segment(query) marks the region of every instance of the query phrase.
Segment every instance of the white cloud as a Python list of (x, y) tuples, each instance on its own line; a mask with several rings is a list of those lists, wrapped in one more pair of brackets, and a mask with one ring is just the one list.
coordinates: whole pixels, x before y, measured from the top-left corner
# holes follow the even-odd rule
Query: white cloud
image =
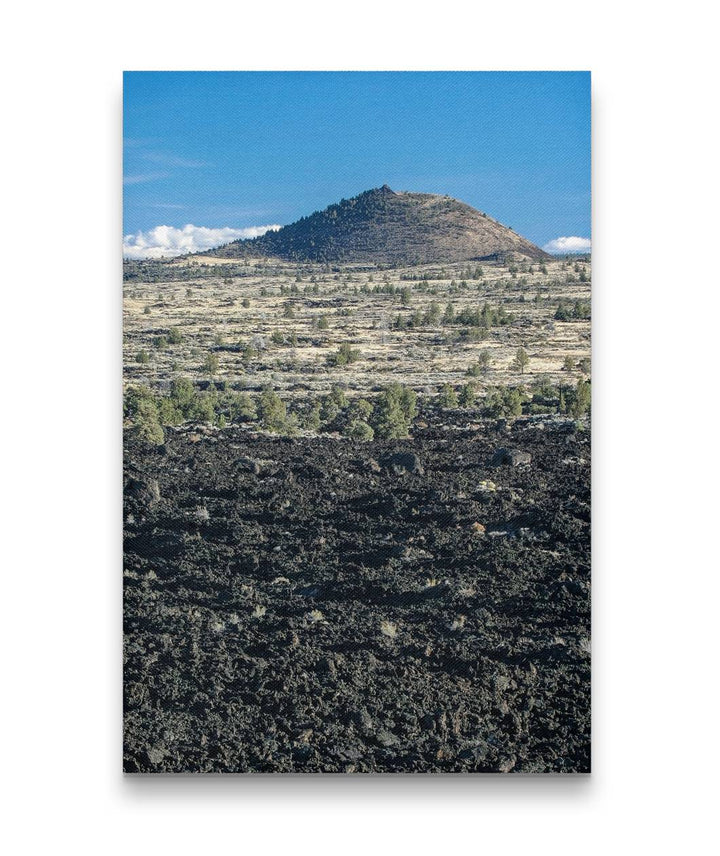
[(543, 248), (547, 253), (556, 254), (589, 253), (591, 250), (591, 243), (590, 239), (576, 236), (559, 237), (547, 243)]
[(276, 224), (250, 227), (239, 229), (229, 227), (217, 228), (200, 227), (189, 224), (181, 228), (161, 225), (147, 231), (124, 235), (123, 254), (126, 258), (135, 259), (170, 257), (207, 250), (240, 239), (249, 239), (282, 228)]

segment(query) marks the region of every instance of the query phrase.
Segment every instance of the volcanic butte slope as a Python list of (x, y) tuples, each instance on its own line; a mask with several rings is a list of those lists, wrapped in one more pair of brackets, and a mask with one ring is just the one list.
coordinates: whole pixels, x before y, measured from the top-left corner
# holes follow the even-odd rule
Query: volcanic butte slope
[(236, 241), (205, 254), (225, 258), (276, 257), (287, 261), (356, 264), (376, 264), (398, 266), (490, 259), (514, 254), (537, 260), (550, 258), (543, 250), (483, 213), (449, 196), (394, 191), (385, 185), (338, 203), (255, 239)]

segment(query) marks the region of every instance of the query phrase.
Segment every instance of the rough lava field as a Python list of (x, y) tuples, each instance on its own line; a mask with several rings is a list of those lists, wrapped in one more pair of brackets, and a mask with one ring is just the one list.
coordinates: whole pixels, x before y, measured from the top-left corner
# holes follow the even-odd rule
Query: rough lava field
[(536, 418), (450, 429), (438, 424), (415, 430), (411, 439), (362, 443), (329, 437), (281, 438), (241, 429), (188, 426), (168, 430), (164, 445), (154, 448), (128, 437), (125, 452), (125, 772), (590, 772), (590, 437), (570, 419)]

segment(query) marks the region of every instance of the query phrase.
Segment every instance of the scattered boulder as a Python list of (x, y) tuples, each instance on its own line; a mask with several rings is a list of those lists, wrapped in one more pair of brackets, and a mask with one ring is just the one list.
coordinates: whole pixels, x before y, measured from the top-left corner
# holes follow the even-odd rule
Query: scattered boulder
[(382, 458), (380, 463), (384, 468), (389, 470), (396, 475), (400, 475), (406, 472), (421, 475), (424, 473), (424, 469), (418, 456), (412, 452), (396, 452), (388, 455)]
[(138, 479), (132, 478), (127, 482), (126, 489), (126, 494), (147, 505), (151, 506), (158, 502), (161, 497), (159, 485), (156, 479)]
[(160, 765), (164, 760), (166, 753), (162, 747), (152, 747), (147, 750), (147, 761), (153, 766)]
[(514, 467), (530, 463), (532, 459), (530, 453), (515, 449), (499, 448), (494, 454), (489, 465), (496, 467), (504, 465), (509, 465)]
[(265, 475), (274, 472), (277, 467), (276, 462), (272, 460), (266, 460), (247, 457), (239, 457), (237, 461), (238, 466), (241, 471), (249, 472), (255, 475)]
[(373, 727), (373, 722), (369, 712), (364, 708), (354, 711), (351, 716), (352, 720), (357, 727), (366, 732), (370, 732)]
[(376, 739), (379, 745), (386, 748), (396, 746), (399, 742), (398, 737), (386, 729), (382, 729), (377, 732)]
[(484, 740), (481, 740), (473, 745), (462, 750), (459, 754), (459, 758), (476, 763), (484, 761), (488, 756), (490, 752), (490, 748)]

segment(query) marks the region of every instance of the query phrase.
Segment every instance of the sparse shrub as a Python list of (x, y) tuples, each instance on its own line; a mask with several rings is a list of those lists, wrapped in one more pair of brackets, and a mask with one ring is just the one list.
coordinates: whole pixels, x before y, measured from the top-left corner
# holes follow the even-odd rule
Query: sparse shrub
[(183, 420), (183, 415), (174, 402), (171, 397), (161, 397), (157, 403), (160, 425), (175, 425), (180, 424)]
[(151, 309), (149, 305), (145, 305), (143, 310), (143, 314), (147, 315), (151, 314)]
[(123, 414), (124, 418), (131, 420), (135, 418), (141, 401), (146, 400), (154, 401), (154, 396), (151, 390), (147, 387), (143, 385), (134, 385), (127, 388), (124, 393), (123, 404)]
[(444, 409), (449, 409), (456, 408), (458, 404), (457, 394), (451, 384), (448, 383), (443, 385), (438, 396), (438, 404)]
[(189, 420), (194, 421), (212, 424), (216, 422), (216, 410), (217, 396), (214, 390), (195, 395), (189, 413)]
[(249, 298), (248, 299), (247, 297), (242, 300), (241, 304), (243, 308), (249, 308), (251, 304)]
[(158, 350), (164, 350), (168, 345), (168, 340), (166, 336), (162, 335), (154, 337), (153, 342), (154, 347)]
[(582, 358), (579, 363), (578, 366), (581, 372), (586, 375), (590, 375), (591, 371), (591, 360), (588, 358)]
[(280, 429), (280, 433), (287, 436), (295, 436), (299, 433), (300, 427), (300, 420), (298, 414), (294, 412), (290, 412), (286, 417)]
[(348, 404), (348, 400), (345, 391), (342, 386), (335, 384), (331, 389), (329, 395), (330, 399), (334, 401), (340, 408), (345, 408)]
[(126, 411), (130, 413), (131, 422), (130, 431), (141, 440), (152, 445), (161, 445), (164, 441), (164, 434), (161, 424), (157, 405), (152, 396), (151, 392), (145, 388), (137, 388), (126, 394)]
[(377, 436), (384, 439), (393, 439), (407, 437), (410, 426), (417, 412), (416, 402), (418, 398), (413, 390), (398, 383), (393, 383), (384, 389), (377, 398), (373, 414), (372, 426)]
[(167, 338), (169, 343), (174, 345), (182, 343), (183, 339), (183, 335), (179, 328), (170, 328)]
[(327, 330), (329, 327), (329, 322), (327, 316), (323, 315), (318, 318), (317, 323), (317, 328), (320, 330)]
[(565, 357), (562, 368), (562, 371), (571, 372), (575, 371), (576, 367), (575, 361), (569, 355)]
[(463, 407), (470, 407), (474, 404), (476, 397), (476, 390), (474, 384), (466, 383), (461, 389), (458, 398), (458, 403)]
[(562, 300), (558, 305), (554, 315), (555, 320), (563, 321), (580, 320), (586, 320), (591, 318), (591, 306), (589, 302), (577, 300), (571, 305)]
[(202, 367), (203, 371), (213, 376), (218, 370), (219, 366), (219, 359), (216, 354), (211, 352), (212, 353), (208, 353)]
[(371, 403), (365, 399), (360, 398), (353, 401), (350, 407), (350, 413), (353, 418), (366, 421), (369, 419), (373, 411), (373, 407)]
[(570, 405), (570, 412), (573, 417), (577, 419), (581, 418), (590, 408), (591, 402), (591, 386), (589, 381), (579, 380), (576, 387), (575, 392), (574, 399)]
[(257, 408), (254, 401), (248, 393), (244, 392), (240, 392), (231, 398), (229, 405), (229, 414), (231, 422), (240, 423), (250, 421), (255, 421), (258, 417)]
[(519, 371), (522, 375), (530, 362), (529, 357), (523, 346), (517, 349), (515, 357), (511, 365), (514, 371)]
[(436, 301), (432, 301), (423, 316), (423, 324), (430, 326), (434, 326), (438, 324), (441, 318), (441, 310), (439, 305)]
[(261, 422), (264, 428), (273, 432), (279, 432), (283, 430), (286, 418), (286, 405), (278, 395), (271, 388), (266, 388), (260, 396), (258, 410)]
[(355, 362), (360, 359), (360, 351), (351, 347), (349, 343), (342, 343), (337, 352), (328, 356), (327, 361), (328, 365), (333, 366), (344, 366)]
[(171, 383), (171, 389), (170, 394), (176, 406), (185, 414), (187, 410), (192, 403), (195, 396), (195, 391), (194, 386), (191, 380), (183, 377), (173, 379)]
[(140, 364), (148, 364), (150, 361), (150, 357), (149, 353), (145, 350), (140, 350), (136, 355), (136, 361)]
[(277, 329), (272, 332), (271, 339), (272, 343), (278, 345), (283, 345), (285, 342), (285, 337), (282, 331)]
[(321, 421), (325, 423), (330, 423), (335, 421), (342, 411), (347, 407), (348, 403), (347, 397), (342, 387), (335, 385), (327, 395), (323, 397), (320, 412)]
[(251, 344), (241, 345), (242, 358), (244, 362), (249, 362), (257, 358), (258, 352), (256, 348)]
[(311, 403), (310, 407), (305, 412), (301, 420), (301, 426), (306, 430), (316, 432), (318, 431), (321, 425), (321, 403), (316, 401)]
[(522, 408), (524, 397), (520, 390), (515, 387), (505, 387), (494, 390), (488, 395), (485, 405), (485, 414), (493, 418), (499, 418), (503, 417), (508, 418), (516, 417), (522, 415)]
[(353, 439), (364, 441), (371, 441), (374, 437), (374, 429), (366, 422), (359, 419), (354, 419), (349, 424), (346, 430), (347, 435)]

